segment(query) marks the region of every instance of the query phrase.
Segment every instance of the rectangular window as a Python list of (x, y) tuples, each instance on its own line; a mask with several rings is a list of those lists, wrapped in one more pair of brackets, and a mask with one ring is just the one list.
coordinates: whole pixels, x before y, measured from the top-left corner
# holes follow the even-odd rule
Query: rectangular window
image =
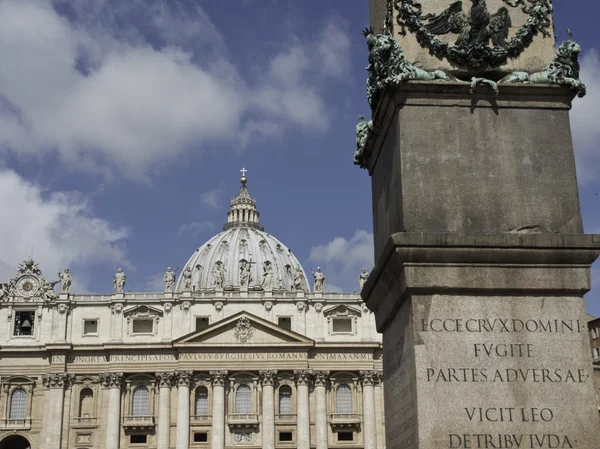
[(595, 359), (600, 357), (600, 348), (593, 348), (593, 358)]
[(591, 330), (592, 334), (592, 338), (594, 339), (598, 338), (599, 335), (598, 328), (592, 328)]
[(200, 331), (206, 329), (208, 326), (209, 328), (209, 317), (196, 317), (196, 331)]
[(153, 329), (154, 319), (134, 319), (132, 325), (132, 330), (133, 334), (149, 334), (153, 333)]
[(293, 440), (293, 436), (292, 432), (279, 432), (279, 441), (282, 442), (292, 442)]
[(15, 336), (34, 336), (35, 315), (35, 311), (21, 311), (15, 312), (14, 333)]
[(194, 442), (208, 442), (208, 434), (205, 432), (201, 432), (203, 433), (194, 433)]
[(287, 330), (291, 330), (291, 317), (278, 317), (278, 326), (282, 327), (282, 328)]
[(338, 432), (337, 435), (337, 440), (340, 441), (353, 441), (353, 432)]
[(147, 435), (143, 434), (132, 434), (134, 435), (130, 435), (130, 443), (133, 444), (146, 444), (147, 442)]
[(352, 333), (352, 318), (333, 318), (332, 323), (332, 331), (335, 333)]
[(98, 321), (96, 320), (84, 320), (84, 335), (97, 335), (98, 333)]

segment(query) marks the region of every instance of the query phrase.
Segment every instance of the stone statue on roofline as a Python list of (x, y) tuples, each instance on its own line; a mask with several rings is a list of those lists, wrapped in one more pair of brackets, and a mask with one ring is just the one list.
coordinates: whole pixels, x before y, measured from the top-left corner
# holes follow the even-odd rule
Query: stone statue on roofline
[(183, 285), (183, 290), (184, 292), (188, 292), (192, 290), (192, 271), (188, 265), (182, 273)]
[(369, 274), (365, 268), (362, 268), (361, 272), (359, 276), (358, 283), (359, 281), (359, 291), (362, 291), (363, 288), (369, 275)]
[(69, 293), (71, 288), (72, 280), (73, 279), (68, 268), (66, 268), (62, 274), (59, 270), (58, 274), (60, 285), (60, 293)]
[(168, 267), (166, 272), (165, 273), (163, 278), (165, 285), (164, 292), (167, 293), (172, 293), (174, 287), (176, 276), (174, 271), (172, 271), (171, 267)]
[(314, 280), (314, 292), (317, 293), (322, 293), (323, 291), (325, 279), (326, 279), (320, 268), (321, 267), (317, 267), (317, 271), (312, 273)]
[(122, 269), (123, 268), (118, 268), (117, 272), (114, 277), (113, 280), (114, 289), (115, 293), (123, 293), (126, 281), (126, 276)]

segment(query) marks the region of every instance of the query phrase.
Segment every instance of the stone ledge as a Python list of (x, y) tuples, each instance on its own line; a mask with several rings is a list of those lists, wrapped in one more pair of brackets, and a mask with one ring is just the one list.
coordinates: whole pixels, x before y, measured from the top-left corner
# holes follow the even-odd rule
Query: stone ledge
[(375, 313), (377, 329), (381, 332), (390, 317), (394, 315), (406, 297), (412, 294), (458, 294), (492, 296), (510, 295), (519, 296), (541, 295), (582, 297), (590, 288), (589, 268), (600, 253), (600, 235), (516, 234), (467, 235), (449, 234), (396, 233), (390, 237), (382, 254), (367, 281), (361, 294), (369, 309)]

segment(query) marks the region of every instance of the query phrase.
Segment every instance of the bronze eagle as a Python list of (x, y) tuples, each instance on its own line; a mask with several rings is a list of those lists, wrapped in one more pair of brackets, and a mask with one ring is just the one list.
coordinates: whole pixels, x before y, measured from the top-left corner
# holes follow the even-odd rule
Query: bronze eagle
[(454, 33), (459, 35), (455, 45), (459, 47), (468, 47), (489, 45), (490, 39), (494, 47), (506, 47), (506, 42), (511, 25), (511, 21), (508, 9), (504, 7), (499, 8), (495, 14), (489, 14), (485, 0), (471, 0), (472, 6), (468, 15), (463, 10), (463, 1), (456, 1), (440, 14), (429, 14), (423, 18), (429, 21), (423, 26), (434, 35), (443, 35), (449, 33)]

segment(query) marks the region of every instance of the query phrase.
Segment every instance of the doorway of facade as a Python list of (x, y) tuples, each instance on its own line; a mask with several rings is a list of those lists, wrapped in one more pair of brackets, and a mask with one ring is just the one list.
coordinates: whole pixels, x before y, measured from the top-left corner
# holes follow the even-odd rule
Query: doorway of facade
[(22, 436), (18, 435), (10, 435), (2, 440), (0, 443), (0, 449), (31, 449), (31, 446), (28, 440)]

